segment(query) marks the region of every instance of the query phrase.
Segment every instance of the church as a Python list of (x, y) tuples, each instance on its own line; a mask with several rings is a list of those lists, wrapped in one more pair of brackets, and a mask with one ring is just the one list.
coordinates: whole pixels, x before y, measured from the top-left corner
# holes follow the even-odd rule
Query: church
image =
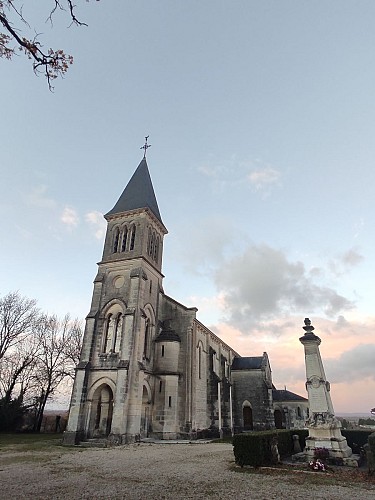
[(149, 437), (159, 439), (188, 439), (219, 436), (251, 430), (303, 427), (308, 416), (308, 400), (287, 390), (277, 390), (272, 383), (272, 374), (267, 352), (253, 357), (242, 357), (197, 319), (197, 307), (187, 307), (165, 294), (163, 287), (162, 265), (164, 236), (168, 233), (160, 214), (145, 155), (114, 207), (105, 216), (107, 227), (103, 253), (95, 279), (91, 307), (87, 316), (80, 361), (77, 367), (71, 399), (68, 424), (64, 436), (64, 444), (75, 444), (91, 438), (106, 438), (111, 444), (123, 444)]

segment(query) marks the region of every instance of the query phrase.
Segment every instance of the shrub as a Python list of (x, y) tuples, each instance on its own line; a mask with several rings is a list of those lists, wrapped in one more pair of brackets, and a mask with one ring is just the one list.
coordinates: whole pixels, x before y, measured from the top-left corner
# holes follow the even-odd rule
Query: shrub
[(245, 465), (250, 465), (254, 467), (259, 467), (259, 466), (271, 463), (271, 457), (270, 446), (268, 446), (267, 436), (271, 437), (274, 433), (260, 432), (255, 432), (253, 433), (235, 435), (233, 439), (233, 449), (236, 463), (242, 467)]
[(292, 432), (289, 430), (279, 430), (277, 431), (267, 431), (255, 432), (244, 434), (238, 434), (233, 437), (233, 444), (235, 461), (239, 466), (249, 465), (256, 467), (273, 464), (277, 463), (277, 459), (272, 451), (272, 446), (276, 439), (279, 455), (283, 457), (291, 455), (292, 449)]
[(352, 448), (353, 452), (359, 454), (361, 449), (367, 442), (369, 437), (372, 432), (371, 430), (345, 429), (341, 429), (341, 435), (347, 439), (348, 446)]

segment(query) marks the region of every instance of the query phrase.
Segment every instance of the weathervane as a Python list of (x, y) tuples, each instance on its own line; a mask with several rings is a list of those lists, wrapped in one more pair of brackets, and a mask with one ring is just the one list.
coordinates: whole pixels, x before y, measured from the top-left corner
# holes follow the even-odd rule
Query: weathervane
[(151, 145), (147, 143), (149, 136), (146, 136), (145, 139), (145, 144), (139, 149), (143, 149), (144, 151), (144, 158), (146, 157), (146, 153), (148, 148), (152, 146)]

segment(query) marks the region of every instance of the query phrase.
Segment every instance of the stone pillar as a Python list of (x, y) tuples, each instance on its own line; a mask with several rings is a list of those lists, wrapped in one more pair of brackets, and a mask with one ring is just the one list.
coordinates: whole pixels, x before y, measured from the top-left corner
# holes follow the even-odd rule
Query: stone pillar
[(220, 438), (224, 437), (223, 436), (222, 425), (222, 418), (221, 399), (221, 382), (219, 381), (217, 386), (218, 394), (218, 423)]
[(346, 459), (352, 455), (352, 450), (347, 444), (346, 440), (341, 433), (341, 424), (335, 417), (330, 392), (330, 385), (326, 378), (319, 349), (321, 339), (313, 333), (314, 328), (311, 324), (310, 320), (306, 318), (304, 327), (305, 333), (299, 340), (303, 344), (305, 353), (306, 377), (306, 387), (308, 394), (310, 412), (310, 416), (307, 425), (309, 431), (309, 435), (306, 441), (305, 453), (310, 457), (314, 456), (314, 452), (316, 448), (326, 448), (329, 452), (330, 458), (339, 458)]

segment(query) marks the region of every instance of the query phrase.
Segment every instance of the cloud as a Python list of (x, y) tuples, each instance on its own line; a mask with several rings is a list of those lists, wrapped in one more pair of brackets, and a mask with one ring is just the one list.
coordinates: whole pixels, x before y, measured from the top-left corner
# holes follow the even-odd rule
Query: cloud
[(344, 352), (337, 359), (327, 359), (325, 362), (327, 374), (331, 382), (336, 383), (347, 383), (366, 379), (366, 377), (375, 381), (374, 361), (375, 359), (375, 344), (360, 344)]
[(318, 283), (306, 270), (302, 262), (290, 262), (282, 251), (273, 249), (266, 245), (256, 245), (247, 247), (242, 255), (237, 255), (215, 270), (214, 279), (219, 293), (223, 293), (227, 320), (240, 329), (248, 329), (249, 325), (264, 320), (269, 320), (287, 314), (298, 312), (309, 314), (316, 311), (323, 311), (329, 318), (354, 307), (354, 303), (338, 293), (332, 288)]
[(97, 211), (92, 211), (87, 213), (86, 212), (85, 219), (90, 225), (94, 227), (94, 234), (97, 239), (103, 239), (105, 235), (107, 225), (102, 213)]
[(359, 252), (356, 248), (352, 248), (340, 255), (334, 260), (330, 260), (328, 264), (330, 271), (336, 276), (340, 276), (346, 274), (348, 270), (360, 264), (365, 258)]
[(354, 247), (343, 254), (341, 258), (343, 264), (349, 267), (355, 266), (362, 262), (364, 258)]
[(70, 207), (65, 207), (61, 215), (60, 219), (63, 223), (64, 224), (70, 228), (73, 228), (77, 226), (79, 222), (79, 218), (77, 213), (76, 210)]
[(247, 177), (253, 187), (258, 191), (278, 182), (281, 176), (280, 172), (270, 167), (265, 167), (255, 170), (253, 170)]
[[(375, 326), (375, 317), (347, 320), (342, 317), (335, 320), (315, 316), (310, 318), (315, 328), (315, 332), (321, 339), (320, 351), (327, 379), (331, 384), (331, 394), (336, 412), (341, 411), (352, 412), (372, 408), (371, 400), (375, 387), (375, 373), (373, 368), (375, 356), (375, 344), (373, 340), (373, 333)], [(305, 366), (304, 349), (298, 339), (305, 333), (302, 329), (303, 323), (303, 316), (287, 316), (271, 321), (265, 321), (252, 327), (250, 335), (227, 323), (219, 323), (210, 327), (221, 339), (237, 351), (241, 356), (260, 356), (264, 350), (269, 354), (274, 385), (279, 388), (286, 386), (291, 391), (306, 397), (305, 384)], [(349, 314), (354, 318), (358, 312)]]
[(48, 189), (46, 185), (40, 185), (33, 188), (30, 193), (26, 196), (26, 200), (30, 205), (41, 208), (48, 208), (50, 209), (56, 207), (56, 201), (46, 196), (47, 189)]

